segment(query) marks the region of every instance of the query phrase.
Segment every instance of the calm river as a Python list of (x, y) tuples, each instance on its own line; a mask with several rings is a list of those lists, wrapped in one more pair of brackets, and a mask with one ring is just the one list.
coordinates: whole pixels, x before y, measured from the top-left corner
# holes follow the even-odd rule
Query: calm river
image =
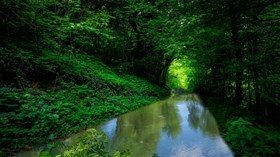
[[(123, 115), (103, 123), (99, 125), (96, 129), (102, 131), (107, 135), (109, 142), (107, 146), (108, 151), (113, 152), (116, 150), (129, 150), (132, 157), (149, 157), (156, 153), (158, 156), (167, 157), (232, 157), (233, 153), (229, 148), (220, 135), (216, 121), (210, 112), (202, 106), (202, 103), (197, 95), (189, 94), (190, 95), (175, 96), (165, 100), (147, 106), (132, 112)], [(26, 152), (22, 152), (17, 155), (19, 157), (27, 157), (38, 156), (40, 150), (38, 147), (37, 150)], [(73, 136), (63, 142), (67, 145), (74, 142), (77, 136)], [(54, 154), (58, 154), (63, 151), (63, 147), (59, 149), (54, 149)]]

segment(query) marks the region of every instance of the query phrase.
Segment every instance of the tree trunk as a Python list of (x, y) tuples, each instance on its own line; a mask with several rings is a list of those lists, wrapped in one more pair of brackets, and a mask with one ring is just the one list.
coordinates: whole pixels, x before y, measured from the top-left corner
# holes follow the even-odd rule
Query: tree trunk
[(233, 3), (228, 7), (230, 7), (231, 15), (230, 14), (231, 26), (232, 42), (233, 44), (235, 53), (236, 65), (237, 63), (235, 82), (236, 87), (235, 88), (235, 93), (234, 102), (237, 106), (241, 104), (243, 97), (242, 85), (243, 73), (243, 69), (241, 68), (242, 60), (242, 53), (238, 37), (239, 28), (238, 27), (238, 16), (235, 12), (235, 8)]
[(160, 85), (166, 85), (166, 81), (168, 70), (170, 65), (173, 60), (170, 58), (164, 57), (163, 60), (164, 58), (164, 62), (162, 66), (163, 67), (160, 74), (159, 79), (158, 81)]
[(250, 111), (253, 107), (252, 106), (252, 100), (251, 87), (251, 83), (249, 78), (248, 83), (248, 91), (249, 105), (249, 106)]
[(254, 111), (257, 116), (260, 114), (260, 109), (261, 105), (260, 100), (260, 92), (258, 80), (258, 74), (254, 69), (253, 74), (254, 72), (255, 84), (255, 102), (256, 100), (255, 105), (255, 111)]

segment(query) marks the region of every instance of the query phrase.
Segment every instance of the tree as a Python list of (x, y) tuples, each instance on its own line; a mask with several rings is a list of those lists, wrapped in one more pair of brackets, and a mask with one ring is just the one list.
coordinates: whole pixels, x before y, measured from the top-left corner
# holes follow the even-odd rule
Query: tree
[(272, 104), (278, 104), (280, 101), (275, 99), (277, 94), (269, 96), (266, 91), (270, 91), (271, 88), (276, 90), (269, 93), (274, 93), (279, 90), (274, 88), (267, 82), (273, 82), (274, 86), (280, 84), (275, 77), (279, 75), (279, 71), (275, 70), (279, 67), (279, 62), (268, 62), (273, 58), (279, 59), (279, 46), (275, 43), (279, 42), (279, 37), (275, 34), (279, 34), (279, 19), (276, 15), (279, 7), (279, 2), (273, 1), (250, 1), (246, 3), (239, 1), (201, 1), (199, 0), (191, 2), (185, 2), (184, 8), (195, 14), (188, 16), (186, 12), (186, 19), (196, 19), (183, 27), (186, 36), (185, 41), (185, 53), (193, 62), (192, 66), (196, 67), (196, 76), (198, 81), (194, 82), (199, 91), (207, 91), (204, 93), (211, 93), (217, 95), (223, 95), (228, 98), (230, 98), (235, 106), (244, 105), (253, 109), (256, 114), (262, 112), (264, 116), (271, 109), (273, 105), (269, 105), (268, 101)]

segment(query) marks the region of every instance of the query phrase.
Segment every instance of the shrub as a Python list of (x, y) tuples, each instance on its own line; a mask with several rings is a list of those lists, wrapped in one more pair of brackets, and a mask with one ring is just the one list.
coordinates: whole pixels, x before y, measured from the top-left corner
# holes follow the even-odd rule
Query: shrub
[(111, 156), (109, 152), (105, 151), (105, 146), (104, 146), (107, 140), (105, 135), (102, 133), (98, 132), (94, 129), (88, 129), (85, 134), (81, 136), (79, 142), (75, 144), (70, 148), (63, 153), (65, 157), (112, 157), (129, 157), (129, 153), (125, 151), (124, 152), (120, 152), (118, 151), (114, 153)]
[(261, 127), (258, 125), (254, 125), (250, 122), (241, 118), (240, 118), (236, 120), (229, 120), (227, 124), (226, 125), (227, 130), (225, 134), (225, 138), (235, 153), (236, 156), (280, 156), (279, 152), (280, 148), (279, 143), (280, 140), (279, 133), (275, 132), (270, 128)]

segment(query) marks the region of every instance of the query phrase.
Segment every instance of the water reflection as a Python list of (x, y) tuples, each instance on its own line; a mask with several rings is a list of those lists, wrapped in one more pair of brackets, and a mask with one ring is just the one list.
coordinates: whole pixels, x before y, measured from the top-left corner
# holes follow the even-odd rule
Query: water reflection
[[(110, 151), (117, 150), (123, 150), (128, 149), (132, 152), (134, 156), (148, 156), (153, 153), (156, 148), (158, 142), (160, 138), (161, 133), (165, 126), (165, 122), (161, 107), (157, 107), (162, 103), (156, 103), (156, 104), (148, 106), (140, 110), (133, 112), (127, 114), (116, 119), (116, 124), (117, 124), (114, 136), (109, 139), (110, 142), (108, 148)], [(102, 128), (108, 124), (106, 122)]]
[(223, 140), (219, 135), (219, 131), (215, 120), (211, 113), (201, 105), (201, 101), (197, 95), (189, 94), (190, 95), (172, 97), (164, 101), (161, 101), (138, 110), (124, 115), (103, 124), (98, 127), (98, 129), (104, 131), (109, 138), (108, 151), (121, 150), (130, 150), (132, 156), (139, 157), (146, 157), (150, 156), (154, 153), (156, 153), (160, 156), (172, 156), (176, 157), (185, 156), (233, 156), (230, 150)]
[(207, 134), (211, 136), (218, 136), (219, 134), (219, 132), (216, 121), (212, 115), (209, 111), (209, 110), (204, 109), (203, 106), (202, 106), (196, 101), (189, 100), (189, 101), (185, 102), (189, 105), (187, 107), (189, 111), (188, 120), (190, 127), (192, 127), (194, 129), (199, 129), (204, 133), (202, 134)]
[(164, 118), (165, 122), (164, 129), (163, 131), (166, 131), (168, 136), (169, 136), (175, 139), (181, 132), (181, 128), (180, 121), (178, 114), (177, 115), (178, 110), (175, 105), (170, 105), (168, 104), (173, 104), (169, 101), (165, 101), (161, 102), (161, 109), (162, 115), (165, 119)]

